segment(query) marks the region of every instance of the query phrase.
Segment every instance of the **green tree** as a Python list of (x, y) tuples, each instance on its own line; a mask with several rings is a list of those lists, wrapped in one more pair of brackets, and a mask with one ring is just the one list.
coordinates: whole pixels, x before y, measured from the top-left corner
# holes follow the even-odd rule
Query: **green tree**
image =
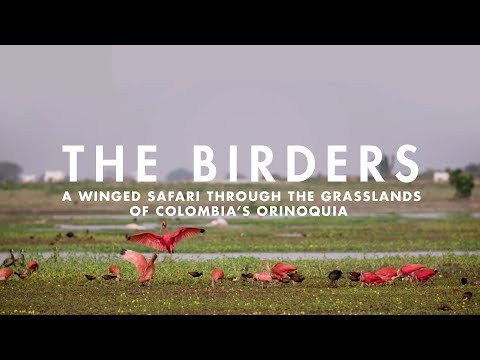
[(460, 169), (453, 170), (448, 170), (449, 174), (449, 181), (451, 185), (455, 186), (456, 190), (455, 196), (458, 198), (466, 198), (471, 197), (474, 186), (474, 178), (472, 174), (465, 172)]
[(0, 162), (0, 181), (7, 180), (18, 180), (20, 175), (23, 171), (21, 167), (17, 164), (6, 161), (2, 161), (4, 162)]

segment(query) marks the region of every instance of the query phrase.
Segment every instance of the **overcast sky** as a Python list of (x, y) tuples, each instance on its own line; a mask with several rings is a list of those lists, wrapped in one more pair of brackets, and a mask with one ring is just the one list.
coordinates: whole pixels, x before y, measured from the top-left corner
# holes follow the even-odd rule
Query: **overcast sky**
[(84, 144), (87, 152), (79, 155), (79, 178), (95, 177), (95, 144), (105, 144), (106, 155), (113, 155), (115, 144), (125, 145), (125, 175), (136, 170), (136, 145), (158, 145), (157, 168), (148, 170), (162, 179), (172, 168), (183, 167), (193, 171), (193, 145), (209, 145), (214, 149), (219, 178), (224, 178), (228, 170), (228, 145), (239, 145), (239, 172), (249, 176), (249, 145), (263, 144), (270, 146), (275, 154), (270, 170), (274, 173), (286, 174), (286, 145), (304, 145), (311, 149), (317, 160), (316, 172), (326, 173), (327, 145), (347, 144), (347, 173), (359, 174), (359, 145), (375, 144), (388, 154), (393, 154), (400, 145), (408, 143), (419, 147), (412, 157), (421, 169), (463, 166), (470, 162), (480, 163), (480, 46), (71, 46), (0, 46), (0, 159), (19, 163), (26, 173), (42, 174), (46, 169), (68, 170), (68, 156), (60, 150), (63, 144)]

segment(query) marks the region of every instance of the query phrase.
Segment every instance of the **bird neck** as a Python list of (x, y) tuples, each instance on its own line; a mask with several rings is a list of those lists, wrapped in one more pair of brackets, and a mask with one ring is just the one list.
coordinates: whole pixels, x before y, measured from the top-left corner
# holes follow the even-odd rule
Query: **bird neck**
[(271, 273), (271, 269), (268, 262), (265, 262), (264, 264), (266, 267), (269, 273), (270, 271)]
[(164, 233), (164, 235), (168, 235), (169, 234), (168, 231), (166, 224), (163, 229)]

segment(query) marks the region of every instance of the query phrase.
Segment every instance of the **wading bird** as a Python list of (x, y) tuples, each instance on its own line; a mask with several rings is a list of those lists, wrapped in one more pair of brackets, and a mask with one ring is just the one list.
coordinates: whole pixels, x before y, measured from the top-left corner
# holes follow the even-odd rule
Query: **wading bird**
[(304, 276), (296, 272), (294, 273), (289, 273), (288, 275), (292, 281), (297, 282), (304, 282), (302, 281), (306, 278)]
[(356, 282), (360, 280), (361, 273), (357, 272), (350, 272), (348, 278), (350, 280), (353, 282)]
[(267, 261), (263, 261), (262, 263), (272, 275), (272, 279), (273, 278), (277, 280), (281, 280), (287, 274), (297, 270), (297, 267), (293, 265), (284, 263), (276, 263), (271, 269)]
[(15, 260), (15, 265), (24, 266), (25, 262), (25, 260), (24, 249), (21, 249), (20, 253), (20, 257)]
[(155, 272), (155, 267), (154, 263), (157, 258), (157, 254), (155, 252), (151, 257), (148, 263), (146, 259), (142, 254), (131, 250), (122, 249), (120, 252), (121, 257), (127, 261), (135, 265), (140, 276), (138, 280), (143, 286), (150, 284)]
[(28, 275), (26, 273), (22, 272), (17, 272), (16, 270), (15, 275), (16, 275), (21, 279), (23, 280), (24, 279), (28, 277)]
[(341, 277), (343, 273), (342, 271), (338, 270), (334, 270), (330, 272), (328, 276), (330, 281), (329, 287), (338, 287), (338, 281)]
[(9, 277), (13, 274), (13, 270), (12, 270), (9, 268), (1, 268), (0, 271), (0, 281), (4, 281), (8, 280)]
[(422, 264), (407, 264), (398, 269), (398, 276), (408, 276), (412, 281), (412, 274), (416, 271), (426, 268), (426, 266)]
[(435, 269), (422, 269), (413, 273), (413, 280), (420, 282), (425, 282), (429, 281), (431, 277), (435, 275), (438, 271)]
[(464, 301), (469, 300), (471, 299), (473, 295), (472, 292), (468, 291), (469, 292), (465, 292), (463, 295), (463, 299)]
[(117, 278), (117, 276), (116, 275), (108, 274), (104, 274), (106, 275), (102, 275), (102, 278), (106, 280), (118, 279)]
[(29, 274), (33, 273), (34, 272), (38, 271), (39, 265), (39, 263), (37, 261), (33, 260), (27, 264), (27, 269)]
[(364, 284), (371, 285), (379, 285), (385, 282), (381, 277), (374, 273), (370, 272), (361, 272), (360, 278), (361, 284), (362, 287)]
[(4, 259), (2, 264), (4, 267), (8, 267), (14, 264), (16, 260), (14, 254), (13, 249), (10, 249), (10, 257)]
[(462, 285), (466, 285), (468, 282), (467, 278), (463, 277), (461, 279), (461, 283)]
[(115, 276), (115, 280), (118, 281), (120, 281), (120, 267), (114, 264), (113, 264), (109, 266), (109, 273)]
[(213, 269), (211, 272), (212, 287), (216, 286), (215, 285), (218, 281), (222, 281), (224, 277), (224, 273), (223, 270), (219, 269)]
[(200, 233), (204, 233), (206, 231), (202, 228), (190, 227), (182, 227), (170, 235), (168, 232), (166, 221), (162, 221), (162, 226), (164, 233), (163, 235), (158, 234), (150, 232), (145, 232), (129, 236), (127, 240), (134, 242), (139, 243), (151, 248), (167, 252), (171, 254), (174, 253), (174, 249), (177, 244), (183, 239)]
[(386, 268), (382, 268), (376, 271), (375, 274), (381, 277), (382, 279), (391, 283), (394, 280), (400, 276), (398, 273), (398, 270), (392, 267), (384, 267)]
[(261, 285), (262, 289), (264, 287), (264, 283), (268, 283), (272, 282), (272, 277), (269, 273), (265, 272), (258, 272), (260, 273), (256, 273), (253, 275), (253, 279), (257, 280)]
[(191, 271), (187, 273), (189, 274), (193, 277), (199, 277), (203, 275), (203, 274), (204, 273), (195, 271)]
[(83, 275), (87, 278), (86, 279), (91, 281), (92, 280), (96, 279), (96, 276), (94, 275), (85, 274)]

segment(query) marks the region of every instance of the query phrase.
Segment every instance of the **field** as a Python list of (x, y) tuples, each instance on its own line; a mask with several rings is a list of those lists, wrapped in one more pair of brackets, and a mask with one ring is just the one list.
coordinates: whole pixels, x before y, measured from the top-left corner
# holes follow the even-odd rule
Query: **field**
[[(40, 271), (23, 280), (14, 275), (7, 282), (0, 282), (0, 314), (480, 314), (479, 287), (475, 281), (480, 279), (480, 258), (477, 254), (455, 255), (453, 251), (480, 252), (480, 200), (478, 190), (470, 200), (454, 200), (452, 188), (447, 185), (426, 183), (412, 184), (363, 184), (353, 183), (338, 185), (309, 181), (301, 184), (275, 184), (275, 188), (283, 193), (289, 190), (316, 191), (397, 190), (422, 191), (422, 201), (417, 203), (347, 203), (349, 217), (263, 218), (228, 219), (230, 225), (226, 228), (209, 227), (210, 218), (167, 218), (170, 231), (188, 225), (204, 227), (207, 231), (203, 234), (186, 239), (179, 244), (173, 257), (159, 258), (156, 264), (157, 271), (151, 286), (145, 287), (138, 283), (135, 268), (117, 255), (121, 248), (126, 248), (149, 254), (151, 249), (126, 241), (126, 234), (135, 233), (124, 226), (134, 220), (127, 215), (129, 206), (121, 203), (64, 203), (60, 201), (64, 190), (179, 190), (272, 190), (271, 185), (231, 184), (204, 185), (200, 184), (171, 184), (148, 186), (105, 184), (100, 187), (93, 183), (33, 185), (3, 184), (0, 188), (0, 252), (25, 250), (27, 260), (36, 259), (40, 261)], [(224, 281), (212, 289), (209, 273), (215, 267), (223, 268), (226, 277), (238, 277), (247, 264), (250, 272), (265, 271), (257, 252), (271, 253), (261, 257), (273, 264), (282, 257), (281, 253), (352, 252), (359, 253), (440, 251), (448, 253), (440, 257), (391, 254), (384, 258), (355, 258), (304, 260), (289, 260), (306, 279), (301, 283), (279, 285), (273, 284), (263, 289), (256, 283)], [(349, 271), (371, 271), (384, 266), (398, 266), (410, 262), (420, 262), (439, 271), (427, 285), (402, 281), (376, 287), (361, 287), (345, 278)], [(112, 262), (122, 267), (121, 282), (106, 281), (101, 278)], [(328, 272), (339, 268), (346, 274), (340, 279), (338, 288), (328, 287)], [(221, 254), (210, 260), (183, 260), (181, 254)], [(152, 217), (138, 219), (137, 225), (151, 224), (160, 233), (160, 218)], [(224, 258), (222, 253), (243, 252), (240, 258)], [(194, 270), (204, 272), (203, 277), (193, 278), (187, 273)], [(472, 300), (461, 300), (465, 290), (473, 293)], [(94, 274), (98, 278), (89, 282), (83, 274)], [(469, 284), (461, 286), (460, 277), (468, 278)], [(66, 237), (68, 230), (74, 231), (75, 237)]]

